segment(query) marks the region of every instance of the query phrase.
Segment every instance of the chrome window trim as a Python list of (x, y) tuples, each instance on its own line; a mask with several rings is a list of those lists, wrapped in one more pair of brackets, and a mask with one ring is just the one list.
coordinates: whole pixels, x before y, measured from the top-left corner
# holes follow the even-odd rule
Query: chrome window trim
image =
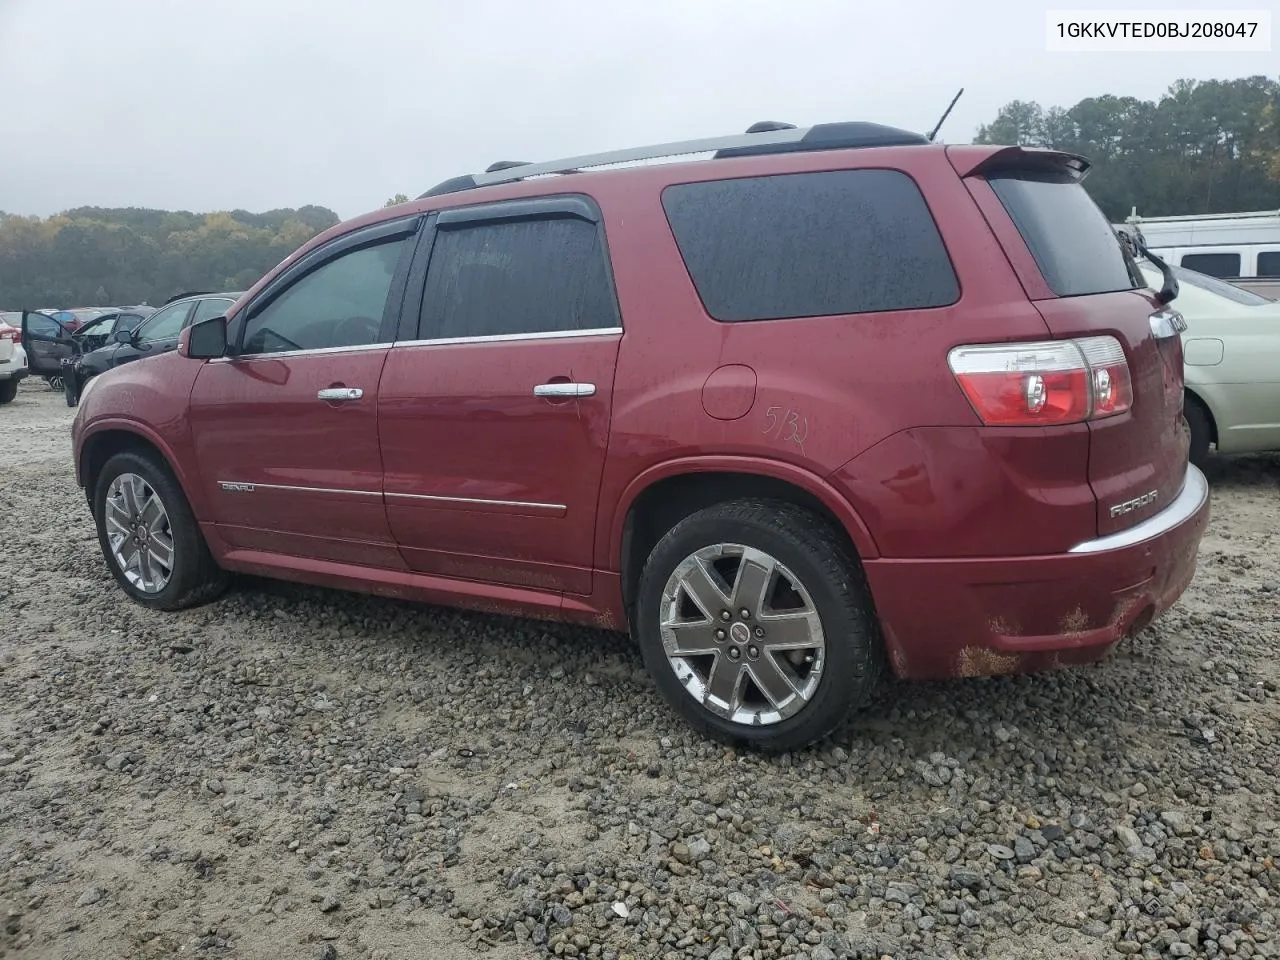
[(212, 363), (244, 362), (316, 355), (326, 355), (344, 353), (364, 352), (393, 347), (393, 343), (388, 341), (371, 344), (350, 345), (324, 348), (314, 348), (266, 353), (259, 353), (220, 357), (209, 360)]
[(623, 327), (613, 327), (566, 331), (557, 331), (460, 337), (420, 339), (397, 341), (394, 347), (428, 346), (461, 344), (509, 342), (614, 336), (623, 334)]
[(1168, 507), (1134, 526), (1114, 534), (1083, 542), (1070, 549), (1069, 554), (1093, 554), (1137, 545), (1163, 534), (1191, 518), (1199, 511), (1209, 496), (1208, 482), (1202, 472), (1194, 465), (1188, 464), (1182, 488), (1178, 495)]
[(567, 511), (567, 505), (562, 504), (460, 497), (414, 494), (395, 492), (386, 492), (385, 497), (437, 502), (538, 509), (548, 511), (563, 512)]

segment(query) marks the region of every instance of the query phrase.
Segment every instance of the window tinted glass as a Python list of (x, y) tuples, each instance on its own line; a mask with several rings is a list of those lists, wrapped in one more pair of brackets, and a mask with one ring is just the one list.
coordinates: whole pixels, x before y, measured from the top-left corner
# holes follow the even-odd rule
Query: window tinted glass
[(1275, 278), (1280, 277), (1280, 251), (1267, 251), (1258, 253), (1257, 260), (1257, 277)]
[(191, 321), (194, 324), (203, 320), (223, 315), (233, 304), (234, 300), (219, 298), (212, 298), (199, 301)]
[(145, 319), (141, 314), (121, 314), (116, 325), (116, 329), (133, 330), (137, 328)]
[(990, 177), (989, 181), (1026, 243), (1049, 287), (1059, 296), (1075, 296), (1131, 289), (1138, 285), (1120, 241), (1111, 225), (1081, 184), (1064, 175), (1027, 173)]
[(256, 354), (373, 344), (380, 342), (383, 317), (394, 274), (406, 242), (405, 237), (346, 252), (302, 277), (250, 318), (245, 327), (242, 354)]
[(1210, 276), (1222, 278), (1229, 277), (1240, 277), (1241, 257), (1239, 253), (1202, 253), (1184, 255), (1181, 260), (1181, 266)]
[(918, 187), (902, 172), (883, 170), (860, 170), (774, 176), (676, 185), (663, 191), (663, 204), (681, 254), (708, 313), (720, 321), (743, 321), (938, 307), (957, 301), (959, 285), (940, 236)]
[(1174, 272), (1180, 283), (1184, 283), (1200, 288), (1244, 305), (1262, 305), (1272, 302), (1263, 297), (1219, 279), (1180, 267), (1172, 267)]
[(95, 335), (101, 335), (109, 333), (113, 326), (114, 317), (108, 316), (100, 318), (94, 320), (81, 326), (76, 332), (77, 336), (81, 337)]
[(441, 230), (435, 239), (425, 288), (421, 334), (424, 338), (488, 336), (611, 328), (620, 325), (598, 227), (586, 221), (567, 217), (500, 223), (488, 222)]
[(27, 318), (27, 325), (30, 333), (43, 337), (56, 338), (62, 335), (62, 330), (58, 322), (48, 315), (35, 313), (30, 313)]
[(183, 328), (184, 322), (193, 306), (191, 301), (174, 304), (161, 310), (151, 317), (139, 330), (139, 340), (144, 343), (177, 338)]

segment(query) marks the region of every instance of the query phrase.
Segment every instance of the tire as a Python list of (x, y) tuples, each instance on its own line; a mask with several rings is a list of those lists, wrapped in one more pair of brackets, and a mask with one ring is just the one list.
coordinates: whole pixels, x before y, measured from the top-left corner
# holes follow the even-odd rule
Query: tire
[(51, 391), (60, 392), (63, 390), (63, 378), (60, 376), (50, 376), (44, 378), (48, 386)]
[[(166, 464), (155, 455), (124, 451), (111, 457), (100, 472), (94, 491), (94, 515), (103, 556), (121, 588), (132, 600), (151, 608), (169, 611), (192, 607), (215, 599), (225, 588), (229, 578), (212, 557), (182, 489)], [(138, 528), (131, 523), (120, 526), (107, 523), (110, 498), (112, 520), (130, 519), (129, 513), (142, 513), (150, 522), (145, 552), (131, 537), (113, 547), (112, 537)], [(122, 556), (132, 553), (146, 555), (146, 566), (135, 562), (127, 572), (117, 554), (117, 545)], [(163, 524), (153, 519), (158, 516), (150, 498), (153, 493), (163, 512)], [(167, 577), (164, 563), (155, 558), (168, 555)], [(132, 494), (132, 502), (123, 488), (128, 487)]]
[[(721, 741), (769, 752), (798, 749), (826, 736), (875, 691), (883, 669), (882, 647), (863, 571), (827, 523), (811, 512), (782, 501), (737, 500), (706, 508), (677, 523), (655, 546), (643, 568), (636, 596), (636, 632), (646, 666), (664, 699), (696, 729)], [(738, 576), (747, 566), (754, 567), (752, 585), (765, 582), (761, 574), (771, 560), (777, 565), (757, 609), (742, 617), (742, 598), (760, 595)], [(733, 668), (739, 680), (730, 699), (708, 697), (720, 668)], [(793, 647), (819, 635), (822, 648), (778, 654), (768, 652), (769, 643), (787, 642), (788, 633)], [(716, 652), (679, 657), (679, 642)], [(795, 610), (787, 622), (769, 620), (771, 612)], [(737, 609), (705, 610), (730, 598)], [(769, 697), (764, 691), (769, 686), (795, 698)], [(692, 588), (712, 603), (691, 601)]]
[(1189, 458), (1191, 463), (1199, 468), (1203, 468), (1209, 457), (1209, 447), (1213, 432), (1213, 425), (1208, 412), (1200, 400), (1187, 396), (1184, 405), (1184, 416), (1187, 421), (1190, 433), (1190, 445)]
[(6, 404), (12, 402), (17, 396), (20, 381), (16, 378), (7, 378), (0, 381), (0, 404)]

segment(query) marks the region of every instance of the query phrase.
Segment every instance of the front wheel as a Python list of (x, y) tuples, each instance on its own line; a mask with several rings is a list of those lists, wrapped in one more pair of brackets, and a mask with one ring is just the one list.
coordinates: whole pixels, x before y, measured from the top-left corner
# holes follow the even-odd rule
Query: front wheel
[(131, 598), (146, 606), (164, 610), (182, 609), (214, 599), (225, 587), (228, 577), (213, 560), (182, 489), (165, 464), (154, 456), (130, 451), (117, 454), (106, 462), (95, 486), (94, 511), (102, 553), (118, 583)]
[(696, 728), (719, 739), (768, 751), (796, 750), (828, 734), (871, 695), (880, 674), (881, 652), (869, 596), (857, 563), (827, 523), (813, 513), (784, 502), (743, 499), (706, 508), (681, 521), (658, 542), (644, 568), (637, 593), (636, 629), (647, 667), (664, 698)]

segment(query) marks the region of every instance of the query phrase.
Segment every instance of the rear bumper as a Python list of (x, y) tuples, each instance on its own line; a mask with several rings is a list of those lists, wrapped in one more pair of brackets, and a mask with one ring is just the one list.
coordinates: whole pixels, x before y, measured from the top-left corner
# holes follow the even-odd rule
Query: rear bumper
[(1028, 672), (1098, 660), (1126, 635), (1142, 628), (1179, 598), (1194, 577), (1198, 547), (1210, 517), (1208, 485), (1200, 471), (1189, 464), (1181, 494), (1163, 511), (1126, 531), (1080, 544), (1067, 553), (1047, 556), (950, 559), (868, 559), (865, 569), (895, 673), (904, 678), (926, 679)]

